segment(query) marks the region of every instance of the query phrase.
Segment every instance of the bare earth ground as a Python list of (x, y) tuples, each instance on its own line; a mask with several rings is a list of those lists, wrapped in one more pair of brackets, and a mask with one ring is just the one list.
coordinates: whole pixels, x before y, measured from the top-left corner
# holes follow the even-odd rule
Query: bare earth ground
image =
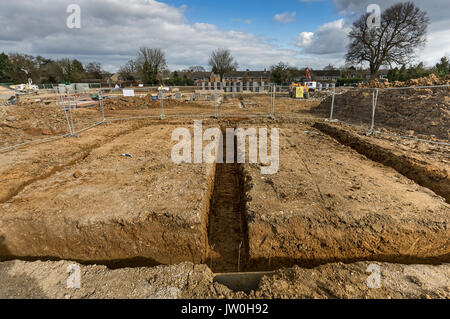
[[(189, 260), (200, 263), (205, 252), (207, 213), (209, 209), (209, 195), (212, 190), (214, 168), (213, 164), (189, 165), (175, 165), (170, 159), (170, 143), (166, 143), (172, 132), (168, 126), (152, 126), (142, 128), (120, 137), (93, 150), (76, 163), (66, 167), (42, 180), (36, 181), (1, 206), (0, 232), (4, 238), (10, 255), (27, 257), (44, 256), (89, 261), (123, 260), (139, 257), (154, 260), (158, 263), (169, 263)], [(122, 157), (123, 153), (132, 154), (132, 158)]]
[[(168, 119), (163, 121), (149, 119), (106, 123), (81, 133), (80, 137), (64, 138), (17, 148), (0, 154), (0, 258), (30, 260), (67, 259), (110, 266), (82, 265), (82, 289), (66, 289), (68, 261), (7, 261), (0, 263), (0, 297), (61, 298), (408, 298), (449, 298), (449, 178), (448, 147), (380, 135), (368, 137), (363, 135), (365, 127), (323, 122), (324, 115), (314, 109), (326, 96), (306, 101), (279, 98), (274, 119), (244, 119), (249, 115), (268, 115), (270, 96), (246, 96), (223, 100), (220, 111), (229, 119), (213, 120), (214, 106), (211, 102), (185, 103), (175, 101), (167, 106)], [(272, 176), (261, 176), (258, 164), (176, 165), (170, 161), (171, 131), (177, 127), (192, 128), (193, 121), (170, 118), (174, 114), (197, 114), (204, 118), (204, 127), (280, 127), (280, 172)], [(59, 109), (40, 115), (38, 106), (28, 115), (22, 106), (16, 109), (0, 110), (0, 147), (64, 132), (64, 113)], [(215, 276), (206, 265), (216, 272), (269, 270), (295, 266), (264, 276), (257, 286), (245, 292), (236, 292), (215, 281)], [(115, 103), (105, 108), (108, 118), (160, 116), (159, 104), (150, 101), (142, 103)], [(377, 260), (382, 270), (382, 289), (367, 289), (368, 265)], [(80, 128), (97, 121), (100, 111), (92, 109), (77, 109), (74, 117)], [(181, 263), (177, 265), (140, 268), (123, 268)], [(53, 111), (58, 112), (58, 122), (53, 119)], [(133, 158), (122, 157), (122, 153), (131, 153)], [(55, 130), (44, 131), (55, 122)], [(30, 132), (29, 127), (43, 130)]]
[(80, 265), (80, 288), (68, 288), (67, 283), (68, 274), (67, 269), (72, 263), (67, 261), (51, 262), (35, 262), (12, 261), (0, 263), (0, 298), (20, 298), (97, 299), (104, 298), (163, 299), (192, 298), (196, 299), (251, 298), (301, 299), (306, 298), (412, 298), (450, 298), (450, 268), (448, 264), (439, 266), (421, 265), (406, 265), (379, 263), (381, 274), (380, 288), (369, 289), (366, 282), (370, 274), (367, 270), (370, 263), (362, 262), (351, 264), (330, 264), (311, 269), (295, 267), (288, 269), (282, 269), (261, 278), (256, 289), (247, 292), (235, 291), (216, 281), (214, 275), (207, 266), (184, 263), (177, 265), (140, 268), (126, 268), (111, 270), (103, 266), (92, 265), (88, 266)]
[(429, 190), (418, 185), (392, 169), (368, 160), (350, 148), (342, 145), (328, 136), (312, 134), (310, 127), (298, 125), (281, 125), (280, 142), (280, 168), (278, 173), (272, 176), (261, 176), (258, 165), (245, 165), (248, 177), (247, 188), (247, 197), (252, 199), (247, 202), (250, 269), (260, 269), (287, 266), (294, 261), (298, 265), (309, 266), (336, 261), (374, 260), (402, 262), (437, 261), (448, 262), (450, 257), (449, 206), (443, 199)]

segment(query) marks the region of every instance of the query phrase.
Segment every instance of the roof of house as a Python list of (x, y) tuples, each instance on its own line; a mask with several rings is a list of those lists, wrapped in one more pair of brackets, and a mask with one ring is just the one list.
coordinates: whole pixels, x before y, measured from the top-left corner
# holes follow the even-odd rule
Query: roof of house
[(240, 77), (259, 78), (266, 78), (270, 77), (270, 71), (232, 71), (234, 72), (229, 72), (224, 75), (226, 77)]

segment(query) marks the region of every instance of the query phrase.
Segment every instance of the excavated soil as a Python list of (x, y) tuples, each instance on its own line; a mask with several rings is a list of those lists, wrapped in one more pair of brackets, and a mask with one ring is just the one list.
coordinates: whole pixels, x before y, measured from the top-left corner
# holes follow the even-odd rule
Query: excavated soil
[(298, 268), (283, 269), (261, 277), (255, 288), (247, 292), (234, 291), (216, 281), (216, 277), (207, 266), (187, 263), (149, 268), (127, 268), (111, 270), (104, 266), (90, 265), (80, 265), (80, 288), (67, 288), (68, 268), (73, 264), (67, 261), (51, 262), (33, 262), (11, 261), (0, 263), (0, 298), (46, 298), (69, 299), (114, 299), (118, 298), (149, 299), (171, 299), (182, 298), (205, 299), (253, 299), (257, 298), (278, 299), (314, 299), (358, 298), (411, 299), (450, 298), (450, 268), (448, 264), (436, 266), (428, 265), (403, 265), (384, 263), (376, 263), (380, 268), (380, 289), (368, 288), (367, 281), (370, 274), (367, 270), (371, 263), (361, 262), (347, 265), (340, 263), (326, 265), (311, 269)]
[(376, 135), (373, 137), (367, 137), (361, 132), (357, 132), (350, 126), (343, 123), (336, 124), (320, 123), (316, 123), (314, 126), (323, 132), (333, 137), (342, 144), (350, 146), (361, 154), (366, 156), (371, 159), (393, 168), (405, 176), (419, 184), (432, 190), (437, 194), (445, 198), (448, 203), (450, 203), (450, 161), (449, 159), (450, 147), (437, 144), (431, 144), (421, 141), (407, 140), (390, 136), (380, 135)]
[[(48, 104), (37, 102), (20, 102), (19, 104), (10, 106), (0, 106), (0, 148), (30, 141), (70, 133), (66, 116), (63, 109), (55, 101)], [(73, 120), (75, 130), (79, 130), (102, 120), (100, 112), (93, 109), (77, 109), (73, 111)]]
[[(106, 122), (83, 133), (79, 136), (19, 147), (0, 154), (0, 259), (49, 260), (45, 262), (9, 261), (0, 263), (0, 297), (55, 298), (450, 298), (448, 265), (450, 261), (448, 147), (382, 135), (362, 136), (365, 128), (319, 121), (316, 116), (330, 115), (325, 96), (306, 101), (279, 98), (274, 119), (243, 119), (248, 115), (265, 114), (270, 105), (270, 95), (225, 98), (219, 109), (228, 119), (213, 120), (214, 108), (212, 102), (168, 102), (166, 114), (205, 115), (204, 127), (255, 127), (280, 128), (280, 169), (276, 175), (260, 175), (261, 164), (175, 164), (170, 160), (172, 130), (178, 127), (193, 128), (192, 120), (139, 120)], [(38, 120), (32, 127), (43, 128), (57, 121), (64, 132), (64, 111), (48, 103), (47, 108), (31, 106), (31, 117), (21, 105), (0, 110), (0, 135), (4, 146), (49, 135), (27, 133), (24, 128)], [(159, 102), (148, 108), (137, 101), (134, 106), (121, 101), (118, 107), (105, 107), (109, 118), (160, 116)], [(440, 107), (420, 115), (437, 121), (434, 140), (443, 139), (448, 119), (448, 100), (445, 92), (440, 99), (425, 97)], [(223, 285), (232, 271), (276, 271), (253, 276), (262, 278), (243, 292)], [(82, 263), (82, 289), (66, 288), (68, 261), (48, 261), (61, 259), (73, 260)], [(367, 268), (374, 260), (381, 266), (383, 276), (382, 289), (367, 289)], [(80, 127), (99, 119), (98, 109), (77, 109), (75, 118)], [(432, 126), (427, 119), (415, 133), (428, 131)], [(389, 130), (403, 129), (400, 124), (383, 124)], [(346, 114), (365, 123), (349, 109)], [(358, 99), (353, 90), (343, 95)], [(61, 112), (61, 123), (51, 117)], [(395, 123), (401, 118), (389, 111)], [(168, 266), (148, 267), (160, 264), (172, 264)]]
[[(31, 258), (43, 257), (105, 263), (137, 259), (144, 259), (148, 264), (171, 263), (183, 261), (201, 262), (205, 255), (207, 239), (206, 228), (209, 210), (209, 200), (214, 180), (214, 165), (175, 165), (170, 158), (171, 143), (169, 143), (172, 130), (171, 126), (150, 126), (119, 137), (78, 157), (59, 169), (33, 181), (0, 204), (0, 233), (8, 250), (0, 252), (2, 258), (18, 257)], [(120, 156), (125, 153), (132, 154), (132, 158)]]
[[(375, 129), (385, 128), (392, 129), (406, 135), (417, 136), (425, 135), (428, 139), (430, 136), (446, 141), (450, 140), (450, 86), (445, 88), (423, 89), (411, 89), (385, 90), (379, 91), (375, 119)], [(334, 115), (333, 118), (359, 125), (370, 126), (372, 115), (372, 90), (365, 90), (355, 89), (336, 94), (335, 99)], [(320, 105), (311, 109), (312, 113), (325, 117), (329, 117), (331, 104), (331, 96), (323, 101)]]
[(393, 169), (370, 160), (326, 135), (312, 133), (311, 127), (298, 125), (285, 125), (280, 127), (280, 168), (278, 174), (271, 176), (261, 176), (258, 165), (245, 165), (246, 197), (252, 199), (247, 202), (246, 212), (248, 223), (249, 257), (248, 270), (267, 270), (295, 264), (309, 267), (337, 261), (373, 260), (406, 263), (433, 263), (450, 261), (449, 206), (444, 199), (426, 188), (419, 186)]
[(382, 88), (405, 87), (429, 86), (446, 85), (450, 85), (450, 75), (448, 75), (444, 78), (438, 78), (435, 74), (431, 74), (425, 77), (414, 79), (409, 80), (404, 82), (400, 81), (388, 82), (381, 82), (377, 80), (372, 80), (366, 84), (360, 85), (360, 87), (369, 88)]

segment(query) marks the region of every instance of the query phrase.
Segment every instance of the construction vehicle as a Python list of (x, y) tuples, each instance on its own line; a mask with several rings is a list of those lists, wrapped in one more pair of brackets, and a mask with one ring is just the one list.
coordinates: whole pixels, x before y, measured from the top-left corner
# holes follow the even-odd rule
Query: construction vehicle
[(311, 81), (311, 75), (310, 71), (307, 67), (305, 70), (306, 75), (306, 79), (303, 79), (303, 82), (292, 83), (290, 87), (290, 96), (293, 98), (303, 98), (308, 99), (310, 96), (310, 92), (314, 92), (317, 88), (317, 82), (313, 81)]
[(308, 89), (310, 92), (314, 92), (316, 90), (317, 86), (317, 82), (313, 81), (312, 82), (310, 70), (307, 68), (305, 69), (307, 80), (307, 82), (305, 83), (308, 87)]
[(292, 83), (290, 87), (290, 97), (293, 98), (299, 99), (301, 98), (305, 98), (305, 99), (309, 98), (309, 90), (308, 86), (301, 83)]
[(23, 93), (34, 93), (39, 91), (39, 87), (38, 86), (33, 84), (31, 77), (29, 80), (28, 78), (28, 83), (26, 84), (20, 84), (15, 86), (11, 86), (17, 91)]

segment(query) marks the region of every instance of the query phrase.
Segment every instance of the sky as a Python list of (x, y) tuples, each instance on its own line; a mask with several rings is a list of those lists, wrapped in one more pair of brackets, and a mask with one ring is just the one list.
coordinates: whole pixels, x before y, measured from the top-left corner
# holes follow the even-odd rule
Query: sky
[[(159, 47), (165, 52), (169, 69), (178, 71), (198, 64), (207, 67), (209, 54), (217, 48), (228, 48), (237, 61), (240, 69), (262, 70), (281, 61), (293, 66), (319, 69), (329, 64), (339, 67), (345, 64), (345, 56), (348, 39), (347, 35), (353, 21), (366, 12), (368, 4), (378, 4), (382, 11), (401, 0), (218, 0), (13, 0), (0, 0), (0, 52), (12, 53), (16, 52), (55, 58), (67, 57), (80, 59), (83, 63), (100, 62), (105, 70), (114, 72), (129, 60), (135, 58), (139, 47)], [(450, 56), (450, 0), (413, 0), (415, 4), (427, 12), (431, 20), (426, 47), (416, 52), (418, 58), (410, 63), (423, 61), (429, 66), (433, 65), (444, 55)], [(66, 21), (73, 11), (67, 12), (67, 7), (74, 3), (80, 7), (81, 28), (69, 28)]]

